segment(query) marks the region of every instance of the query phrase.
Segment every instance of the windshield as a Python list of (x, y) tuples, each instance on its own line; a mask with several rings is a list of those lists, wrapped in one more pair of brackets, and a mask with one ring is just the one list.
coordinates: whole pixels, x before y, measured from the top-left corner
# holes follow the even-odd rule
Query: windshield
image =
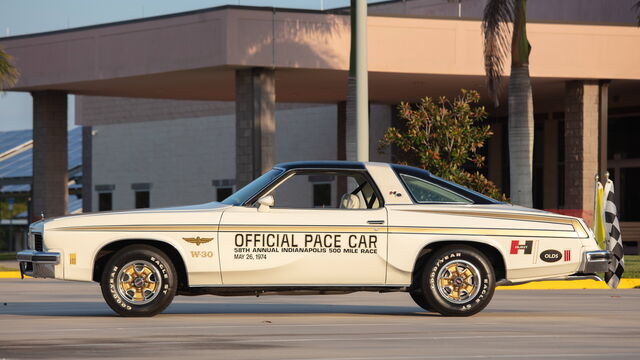
[(269, 184), (282, 173), (283, 170), (274, 168), (269, 171), (256, 179), (233, 194), (221, 202), (229, 205), (241, 205), (251, 198)]

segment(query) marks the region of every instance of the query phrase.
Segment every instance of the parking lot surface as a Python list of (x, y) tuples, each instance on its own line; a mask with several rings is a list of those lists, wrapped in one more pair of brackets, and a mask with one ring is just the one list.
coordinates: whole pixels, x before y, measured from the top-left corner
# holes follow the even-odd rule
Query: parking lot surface
[(509, 290), (497, 291), (489, 307), (471, 318), (449, 318), (426, 312), (417, 307), (406, 293), (379, 294), (375, 293), (359, 293), (332, 296), (188, 297), (179, 296), (164, 313), (153, 318), (122, 318), (115, 315), (103, 301), (98, 284), (32, 279), (24, 280), (0, 279), (0, 359), (102, 358), (141, 359), (147, 358), (274, 359), (464, 359), (556, 359), (595, 358), (640, 359), (640, 289), (620, 290)]

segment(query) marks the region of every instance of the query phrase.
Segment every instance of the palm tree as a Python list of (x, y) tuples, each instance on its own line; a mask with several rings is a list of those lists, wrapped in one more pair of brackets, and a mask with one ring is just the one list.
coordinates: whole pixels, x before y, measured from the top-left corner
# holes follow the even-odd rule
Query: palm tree
[(13, 64), (13, 60), (12, 56), (8, 54), (0, 47), (0, 93), (7, 87), (12, 87), (16, 82), (19, 75), (18, 71)]
[[(514, 204), (532, 207), (532, 170), (533, 136), (534, 130), (532, 93), (529, 72), (529, 56), (531, 49), (526, 33), (526, 0), (488, 0), (483, 16), (482, 27), (484, 38), (484, 56), (488, 90), (496, 106), (499, 106), (498, 98), (500, 94), (501, 84), (501, 77), (509, 50), (511, 54), (511, 70), (508, 89), (508, 121), (510, 168), (510, 196)], [(513, 32), (509, 24), (513, 24)]]

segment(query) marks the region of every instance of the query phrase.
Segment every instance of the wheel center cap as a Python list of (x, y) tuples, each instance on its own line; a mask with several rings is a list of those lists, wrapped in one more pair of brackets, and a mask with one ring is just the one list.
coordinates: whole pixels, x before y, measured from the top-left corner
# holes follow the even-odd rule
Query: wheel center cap
[(139, 288), (144, 286), (145, 282), (143, 278), (139, 277), (135, 278), (133, 283), (134, 285), (135, 286)]
[(461, 277), (457, 277), (454, 279), (454, 283), (457, 285), (461, 285), (463, 283), (463, 279)]

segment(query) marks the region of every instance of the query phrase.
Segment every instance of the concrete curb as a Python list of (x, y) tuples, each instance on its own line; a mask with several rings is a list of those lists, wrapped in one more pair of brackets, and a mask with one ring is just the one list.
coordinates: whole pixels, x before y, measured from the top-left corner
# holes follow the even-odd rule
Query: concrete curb
[(19, 279), (21, 278), (20, 273), (19, 271), (0, 271), (0, 279)]
[[(601, 282), (593, 280), (585, 280), (561, 281), (547, 281), (533, 282), (525, 284), (509, 286), (498, 286), (496, 290), (544, 290), (577, 289), (609, 289), (605, 282)], [(622, 279), (619, 285), (618, 289), (625, 289), (640, 288), (640, 279)], [(0, 271), (0, 279), (20, 279), (20, 271)]]
[[(557, 281), (548, 281), (532, 282), (520, 285), (506, 286), (500, 286), (496, 288), (499, 290), (538, 290), (583, 289), (610, 289), (604, 281), (586, 280), (573, 280), (571, 281), (563, 280)], [(627, 289), (640, 288), (640, 279), (622, 279), (617, 289)]]

